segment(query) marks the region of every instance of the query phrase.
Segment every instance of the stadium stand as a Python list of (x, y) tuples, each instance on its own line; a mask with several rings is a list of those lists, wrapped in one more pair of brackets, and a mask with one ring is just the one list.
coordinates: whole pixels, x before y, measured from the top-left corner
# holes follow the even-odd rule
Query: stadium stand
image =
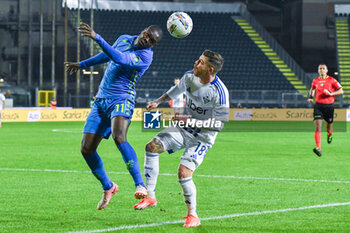
[(296, 75), (274, 51), (261, 37), (246, 20), (241, 18), (236, 18), (238, 19), (234, 19), (235, 21), (244, 31), (261, 50), (276, 67), (296, 89), (306, 97), (307, 95), (307, 91), (308, 91), (305, 85), (300, 81)]
[[(180, 76), (186, 71), (192, 69), (192, 64), (198, 57), (205, 48), (217, 51), (223, 55), (225, 59), (225, 67), (219, 75), (230, 89), (241, 90), (241, 89), (252, 90), (259, 90), (263, 89), (276, 90), (296, 90), (270, 60), (238, 25), (231, 18), (232, 14), (214, 13), (190, 13), (194, 23), (193, 31), (189, 37), (185, 39), (178, 39), (172, 38), (166, 33), (163, 41), (154, 48), (155, 52), (155, 56), (153, 64), (138, 84), (137, 88), (169, 88), (172, 84), (173, 78)], [(112, 44), (118, 36), (124, 33), (137, 34), (146, 26), (160, 22), (166, 22), (170, 12), (144, 12), (122, 11), (102, 11), (100, 10), (95, 12), (95, 25), (96, 31), (102, 35), (108, 42)], [(82, 21), (89, 23), (90, 15), (89, 11), (82, 11)]]
[(349, 25), (350, 15), (346, 16), (337, 16), (336, 19), (336, 30), (337, 54), (339, 71), (340, 81), (343, 87), (344, 93), (344, 101), (346, 102), (350, 102), (350, 50), (349, 29)]
[[(252, 39), (246, 31), (242, 28), (241, 21), (235, 21), (232, 17), (237, 15), (230, 13), (215, 13), (189, 12), (194, 22), (194, 27), (192, 32), (186, 39), (178, 39), (172, 38), (166, 31), (162, 42), (154, 48), (154, 60), (150, 68), (144, 75), (137, 85), (137, 90), (150, 88), (161, 89), (168, 89), (172, 85), (174, 77), (181, 77), (184, 72), (193, 68), (193, 63), (199, 56), (204, 49), (209, 49), (221, 53), (225, 59), (225, 64), (223, 69), (219, 74), (220, 78), (224, 81), (230, 91), (257, 91), (266, 90), (273, 91), (296, 92), (301, 91), (301, 85), (305, 93), (306, 88), (296, 77), (294, 73), (290, 72), (284, 72), (289, 68), (279, 59), (271, 58), (262, 45)], [(115, 10), (98, 10), (94, 12), (94, 29), (112, 45), (117, 37), (122, 34), (137, 34), (144, 28), (152, 24), (158, 24), (161, 22), (160, 26), (164, 25), (171, 12), (149, 11)], [(90, 23), (90, 12), (87, 10), (81, 10), (81, 18), (83, 22)]]

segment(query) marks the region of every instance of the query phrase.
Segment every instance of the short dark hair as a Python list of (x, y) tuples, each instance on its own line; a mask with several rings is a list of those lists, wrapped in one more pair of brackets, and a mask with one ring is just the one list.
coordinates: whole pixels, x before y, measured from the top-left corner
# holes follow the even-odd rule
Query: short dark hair
[(151, 32), (152, 36), (152, 37), (155, 41), (157, 43), (161, 40), (163, 36), (163, 32), (161, 28), (157, 25), (151, 25), (146, 29), (149, 30)]
[(219, 72), (222, 68), (224, 63), (224, 58), (218, 53), (214, 52), (210, 50), (206, 50), (201, 54), (208, 58), (208, 62), (210, 66), (214, 68), (214, 70), (213, 74), (215, 74)]

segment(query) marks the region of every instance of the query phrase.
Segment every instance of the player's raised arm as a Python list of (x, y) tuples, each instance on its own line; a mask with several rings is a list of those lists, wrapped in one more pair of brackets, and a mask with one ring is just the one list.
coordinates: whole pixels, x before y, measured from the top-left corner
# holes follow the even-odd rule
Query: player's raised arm
[[(78, 62), (70, 62), (66, 61), (64, 64), (66, 68), (66, 72), (67, 72), (71, 75), (77, 72), (79, 69), (88, 67), (105, 63), (109, 61), (110, 60), (106, 54), (102, 52), (88, 59)], [(83, 23), (82, 23), (80, 27), (79, 26), (78, 31), (82, 33), (83, 36), (87, 36), (93, 39), (95, 38), (96, 34), (87, 24)]]
[(78, 26), (78, 31), (83, 35), (81, 36), (86, 36), (92, 38), (90, 39), (95, 39), (96, 35), (97, 35), (93, 29), (87, 24), (86, 23), (82, 23), (81, 23), (79, 28)]
[[(133, 67), (137, 69), (146, 69), (150, 66), (152, 59), (153, 52), (150, 50), (144, 50), (138, 54), (139, 53), (122, 52), (115, 49), (98, 34), (86, 24), (82, 23), (79, 29), (83, 36), (89, 37), (97, 42), (103, 51), (113, 62)], [(149, 48), (153, 46), (160, 41), (162, 35), (162, 31), (158, 26), (152, 25), (142, 31), (140, 35), (135, 39), (134, 44), (141, 49), (145, 49)]]
[(164, 94), (159, 98), (153, 101), (147, 103), (146, 109), (149, 110), (153, 109), (159, 106), (159, 104), (163, 103), (164, 101), (168, 101), (170, 100), (170, 96), (169, 98), (168, 94), (164, 93), (166, 94)]
[(159, 98), (155, 100), (148, 103), (147, 104), (147, 110), (150, 110), (155, 108), (159, 106), (158, 105), (165, 101), (168, 101), (175, 98), (179, 95), (185, 92), (186, 90), (185, 79), (186, 81), (186, 74), (185, 74), (177, 85), (173, 86), (164, 94)]

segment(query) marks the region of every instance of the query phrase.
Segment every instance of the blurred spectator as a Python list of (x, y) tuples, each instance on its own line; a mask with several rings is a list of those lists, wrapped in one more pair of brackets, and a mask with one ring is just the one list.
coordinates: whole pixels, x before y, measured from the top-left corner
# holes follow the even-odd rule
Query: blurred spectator
[(12, 5), (11, 4), (8, 14), (8, 21), (16, 21), (17, 19), (17, 14), (15, 10), (15, 7)]
[(57, 102), (55, 98), (53, 98), (50, 103), (51, 110), (52, 109), (56, 109), (57, 105)]
[(5, 97), (8, 98), (12, 98), (12, 96), (10, 90), (7, 90), (6, 94), (5, 92)]

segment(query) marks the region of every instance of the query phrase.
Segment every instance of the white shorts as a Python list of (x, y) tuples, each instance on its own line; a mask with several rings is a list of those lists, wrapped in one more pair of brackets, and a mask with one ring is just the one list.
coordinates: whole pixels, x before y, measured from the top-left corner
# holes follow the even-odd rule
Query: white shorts
[(190, 133), (181, 128), (177, 127), (170, 127), (165, 129), (158, 133), (155, 137), (162, 142), (164, 150), (172, 153), (182, 149), (187, 148), (182, 155), (180, 164), (181, 164), (193, 171), (202, 163), (205, 157), (206, 152), (213, 146), (200, 140), (196, 137)]

